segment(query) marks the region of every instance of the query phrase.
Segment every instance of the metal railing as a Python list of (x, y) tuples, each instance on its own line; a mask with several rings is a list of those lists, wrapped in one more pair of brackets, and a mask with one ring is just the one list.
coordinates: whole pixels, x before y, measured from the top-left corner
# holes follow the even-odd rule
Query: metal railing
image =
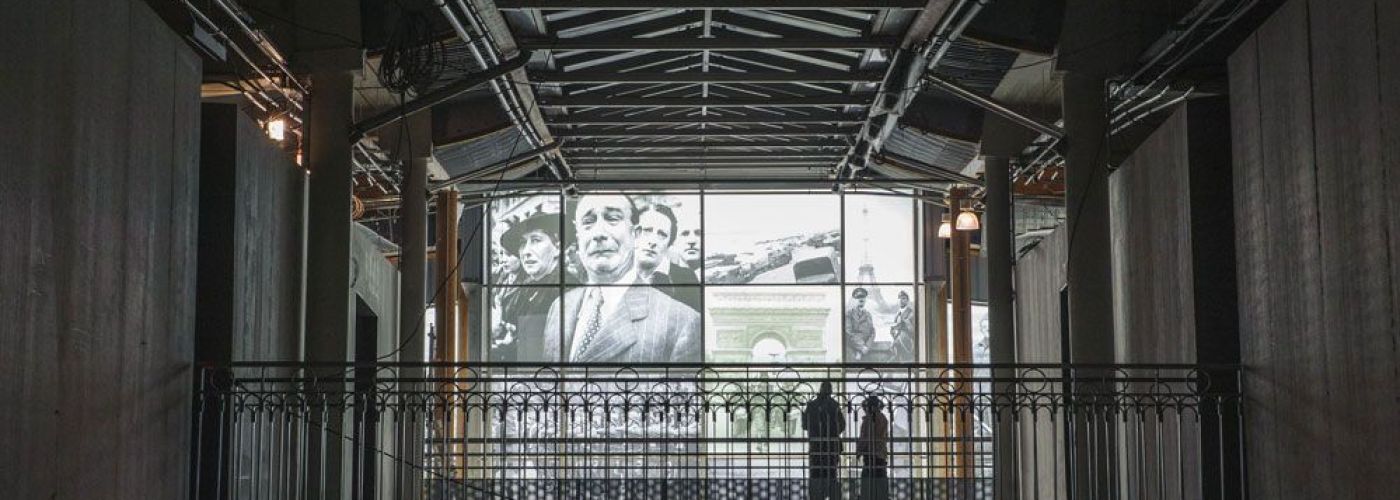
[[(1177, 365), (651, 365), (405, 364), (345, 365), (277, 363), (242, 363), (202, 370), (196, 409), (195, 498), (246, 499), (339, 498), (591, 498), (656, 500), (678, 498), (807, 498), (812, 487), (834, 492), (833, 498), (1043, 498), (1242, 498), (1240, 374), (1238, 368)], [(813, 414), (808, 426), (845, 424), (838, 438), (812, 440), (804, 429), (804, 412), (824, 381), (832, 383), (834, 407), (825, 420)], [(879, 398), (888, 436), (871, 440), (865, 404)], [(888, 455), (882, 467), (864, 452), (883, 444)]]

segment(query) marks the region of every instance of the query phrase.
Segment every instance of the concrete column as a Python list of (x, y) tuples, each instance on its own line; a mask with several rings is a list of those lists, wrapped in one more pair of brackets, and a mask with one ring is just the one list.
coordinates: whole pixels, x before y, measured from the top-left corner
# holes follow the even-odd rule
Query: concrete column
[(308, 216), (308, 282), (315, 284), (307, 290), (307, 358), (311, 361), (345, 361), (349, 359), (348, 334), (351, 316), (350, 301), (350, 230), (352, 206), (351, 152), (349, 138), (349, 127), (352, 121), (352, 75), (348, 72), (332, 71), (312, 75), (316, 91), (309, 104), (307, 163), (310, 174), (310, 204)]
[[(427, 177), (432, 145), (430, 113), (424, 112), (409, 117), (404, 121), (391, 127), (380, 139), (391, 138), (397, 145), (394, 149), (405, 170), (400, 192), (399, 226), (400, 246), (399, 266), (400, 276), (399, 325), (396, 345), (403, 347), (397, 354), (397, 360), (403, 362), (424, 362), (427, 334), (425, 324), (428, 287), (426, 274), (427, 244)], [(420, 409), (405, 413), (397, 444), (402, 461), (396, 474), (394, 487), (400, 498), (418, 498), (422, 496), (421, 472), (415, 465), (426, 467), (424, 426), (432, 415)], [(407, 367), (397, 371), (401, 377), (419, 378), (427, 375), (427, 371), (419, 367)], [(400, 384), (399, 391), (420, 391), (428, 388), (415, 384)]]
[(983, 220), (984, 234), (983, 247), (987, 253), (988, 271), (991, 361), (995, 363), (1009, 363), (1015, 361), (1015, 344), (1012, 281), (1012, 266), (1014, 262), (1012, 228), (1012, 202), (1008, 158), (1001, 156), (984, 156), (986, 192), (983, 201), (986, 208)]
[[(308, 250), (306, 275), (310, 286), (306, 290), (306, 361), (344, 362), (350, 359), (351, 304), (350, 283), (351, 192), (352, 188), (349, 131), (352, 122), (353, 76), (348, 71), (323, 71), (311, 75), (316, 92), (309, 100), (307, 124), (306, 164), (309, 170), (309, 208), (307, 218)], [(307, 461), (307, 498), (340, 498), (342, 493), (343, 441), (338, 436), (343, 433), (344, 422), (333, 409), (331, 418), (320, 422), (320, 412), (313, 412), (313, 425), (326, 429), (325, 433), (312, 433), (312, 440), (324, 438), (324, 442), (312, 443)], [(324, 390), (344, 390), (327, 386)]]
[[(984, 180), (986, 189), (983, 201), (986, 208), (983, 224), (983, 247), (987, 253), (990, 333), (990, 362), (995, 363), (1012, 363), (1016, 362), (1012, 276), (1014, 258), (1012, 216), (1012, 200), (1008, 157), (1004, 156), (984, 156)], [(994, 498), (1015, 498), (1017, 469), (1015, 459), (1017, 445), (1013, 415), (1007, 411), (996, 415), (993, 449), (994, 479)], [(1014, 398), (1015, 383), (997, 383), (993, 391)], [(1016, 375), (1015, 370), (996, 370), (993, 377), (1010, 379)]]
[[(1063, 105), (1066, 134), (1066, 185), (1067, 229), (1069, 233), (1066, 275), (1068, 291), (1068, 361), (1077, 364), (1114, 363), (1114, 333), (1107, 170), (1108, 153), (1105, 137), (1108, 124), (1108, 110), (1103, 78), (1071, 71), (1063, 79)], [(1067, 419), (1070, 496), (1074, 498), (1103, 498), (1110, 494), (1116, 467), (1113, 453), (1115, 436), (1114, 421), (1083, 411)], [(1081, 379), (1072, 384), (1073, 397), (1083, 400), (1111, 388), (1100, 383)], [(1077, 369), (1074, 375), (1091, 378), (1101, 374)]]
[(1063, 99), (1064, 119), (1067, 137), (1065, 146), (1067, 227), (1070, 237), (1068, 245), (1067, 279), (1069, 290), (1071, 362), (1079, 363), (1110, 363), (1114, 361), (1112, 294), (1107, 167), (1108, 153), (1105, 137), (1108, 124), (1108, 112), (1104, 80), (1095, 76), (1078, 73), (1067, 73), (1064, 77)]
[(400, 254), (400, 292), (399, 341), (404, 347), (398, 356), (400, 361), (425, 361), (424, 350), (426, 344), (425, 317), (424, 313), (427, 299), (426, 266), (427, 234), (427, 173), (431, 150), (431, 130), (428, 113), (421, 113), (408, 118), (399, 134), (399, 155), (405, 162), (406, 171), (401, 186), (402, 200), (399, 212)]

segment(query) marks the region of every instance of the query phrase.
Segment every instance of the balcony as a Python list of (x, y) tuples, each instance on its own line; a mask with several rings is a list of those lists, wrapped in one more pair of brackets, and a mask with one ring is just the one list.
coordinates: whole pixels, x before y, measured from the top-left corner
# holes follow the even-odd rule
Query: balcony
[[(1184, 365), (693, 365), (385, 364), (367, 365), (245, 363), (203, 369), (196, 409), (195, 498), (265, 499), (310, 498), (553, 499), (807, 498), (810, 487), (833, 488), (836, 498), (974, 499), (1000, 498), (1232, 498), (1242, 494), (1240, 373), (1237, 368)], [(834, 419), (844, 423), (844, 433), (816, 444), (803, 429), (803, 412), (824, 381), (833, 384)], [(886, 467), (866, 468), (860, 451), (880, 445), (861, 433), (866, 404), (875, 398), (888, 424)], [(836, 477), (826, 482), (810, 480), (813, 456)]]

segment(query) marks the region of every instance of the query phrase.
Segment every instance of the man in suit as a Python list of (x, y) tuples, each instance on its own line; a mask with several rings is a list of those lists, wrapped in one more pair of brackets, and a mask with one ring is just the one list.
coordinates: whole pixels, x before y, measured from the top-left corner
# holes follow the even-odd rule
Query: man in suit
[(694, 272), (673, 262), (670, 256), (669, 248), (675, 239), (677, 220), (669, 206), (653, 204), (638, 210), (638, 220), (636, 234), (636, 254), (640, 283), (650, 283), (669, 296), (695, 309), (700, 301), (700, 288), (693, 286), (671, 286), (674, 285), (698, 285), (698, 278)]
[(701, 270), (703, 257), (701, 251), (702, 237), (701, 219), (697, 209), (693, 211), (682, 210), (677, 219), (677, 235), (672, 244), (671, 250), (676, 258), (675, 263), (680, 264), (690, 270), (698, 276)]
[(581, 198), (574, 211), (574, 225), (579, 255), (588, 286), (572, 289), (551, 306), (545, 330), (546, 359), (556, 359), (565, 362), (626, 363), (669, 362), (698, 362), (700, 358), (700, 316), (696, 311), (650, 286), (637, 286), (639, 282), (635, 248), (637, 233), (638, 212), (628, 197), (620, 195), (589, 195)]

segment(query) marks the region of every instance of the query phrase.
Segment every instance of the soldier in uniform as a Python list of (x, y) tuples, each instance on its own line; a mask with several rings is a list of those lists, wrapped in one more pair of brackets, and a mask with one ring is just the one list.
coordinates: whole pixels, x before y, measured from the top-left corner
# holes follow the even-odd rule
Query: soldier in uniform
[(851, 295), (855, 303), (845, 311), (845, 324), (846, 362), (858, 362), (863, 361), (871, 346), (875, 332), (872, 315), (865, 307), (868, 291), (863, 288), (855, 288)]
[(899, 305), (891, 329), (891, 333), (895, 351), (895, 357), (894, 362), (912, 362), (914, 358), (914, 310), (908, 293), (904, 291), (898, 292)]

